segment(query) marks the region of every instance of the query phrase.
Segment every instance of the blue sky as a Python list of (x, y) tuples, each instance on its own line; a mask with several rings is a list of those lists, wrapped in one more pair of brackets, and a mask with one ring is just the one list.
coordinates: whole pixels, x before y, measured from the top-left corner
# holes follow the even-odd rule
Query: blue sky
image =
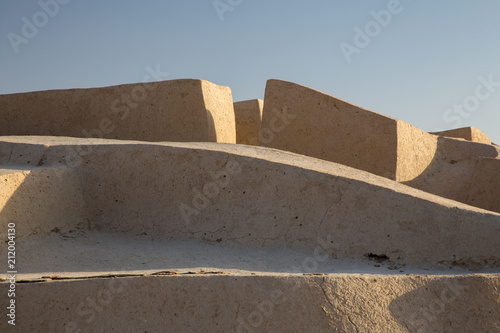
[[(282, 79), (309, 86), (358, 105), (408, 122), (427, 131), (467, 126), (475, 126), (485, 131), (493, 141), (500, 143), (500, 19), (500, 2), (496, 0), (467, 1), (463, 0), (399, 0), (341, 1), (217, 0), (218, 13), (212, 0), (127, 1), (59, 0), (57, 11), (53, 4), (57, 0), (42, 0), (52, 15), (43, 14), (42, 5), (37, 1), (1, 1), (0, 6), (0, 94), (50, 89), (96, 87), (143, 81), (148, 72), (147, 68), (157, 68), (170, 74), (165, 79), (198, 78), (231, 87), (235, 101), (264, 97), (265, 82), (271, 78)], [(26, 21), (35, 26), (36, 33), (24, 27)], [(351, 53), (345, 56), (346, 44)]]

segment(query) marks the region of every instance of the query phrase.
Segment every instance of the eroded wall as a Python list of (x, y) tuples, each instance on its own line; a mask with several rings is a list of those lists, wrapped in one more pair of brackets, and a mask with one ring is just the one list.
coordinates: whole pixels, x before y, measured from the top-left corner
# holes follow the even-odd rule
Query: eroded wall
[(56, 90), (4, 95), (0, 95), (0, 135), (38, 135), (107, 138), (116, 139), (148, 141), (215, 142), (236, 143), (234, 114), (231, 90), (227, 87), (218, 86), (206, 81), (189, 79), (137, 84), (130, 84), (103, 88)]
[(260, 146), (260, 138), (262, 118), (263, 108), (263, 100), (256, 99), (252, 100), (242, 101), (234, 103), (234, 107), (236, 120), (236, 132), (237, 138), (236, 143), (241, 144)]
[(269, 80), (266, 88), (262, 127), (261, 146), (275, 148), (289, 151), (343, 164), (379, 175), (391, 179), (395, 179), (396, 175), (397, 151), (397, 120), (364, 109), (313, 89), (288, 82), (276, 80)]

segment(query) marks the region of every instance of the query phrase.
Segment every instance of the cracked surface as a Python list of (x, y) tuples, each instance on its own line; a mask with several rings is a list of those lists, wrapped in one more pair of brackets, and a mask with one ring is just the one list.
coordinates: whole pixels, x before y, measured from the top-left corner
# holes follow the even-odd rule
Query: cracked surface
[[(19, 237), (35, 234), (46, 234), (55, 228), (62, 230), (69, 227), (103, 231), (150, 235), (159, 240), (192, 240), (214, 242), (237, 247), (273, 249), (284, 248), (312, 252), (316, 250), (319, 243), (329, 239), (331, 244), (324, 249), (334, 259), (362, 259), (367, 254), (386, 255), (394, 265), (415, 265), (422, 268), (441, 269), (458, 264), (474, 270), (499, 267), (500, 239), (494, 236), (500, 232), (500, 215), (416, 190), (390, 180), (334, 163), (264, 148), (207, 143), (187, 144), (160, 143), (154, 144), (101, 140), (83, 140), (64, 138), (16, 138), (4, 138), (0, 143), (0, 159), (11, 155), (5, 167), (12, 170), (4, 177), (7, 185), (22, 173), (24, 178), (13, 185), (2, 188), (3, 208), (0, 223), (19, 220)], [(64, 152), (78, 148), (90, 152), (65, 167), (59, 164)], [(33, 161), (40, 161), (44, 155), (44, 167), (32, 167)], [(30, 208), (23, 211), (27, 201)], [(20, 219), (19, 211), (26, 215)], [(17, 153), (22, 145), (22, 154)]]
[[(298, 276), (316, 274), (366, 274), (399, 276), (409, 274), (418, 274), (423, 271), (417, 267), (399, 266), (395, 269), (390, 263), (378, 263), (372, 260), (335, 259), (322, 257), (309, 252), (286, 249), (259, 249), (232, 247), (215, 243), (191, 241), (169, 241), (153, 240), (148, 236), (140, 235), (136, 236), (120, 233), (74, 230), (63, 232), (56, 230), (49, 235), (28, 237), (18, 243), (18, 279), (23, 281), (64, 278), (83, 278), (116, 275), (150, 275), (165, 272), (184, 274), (191, 272), (219, 272), (237, 276), (252, 275), (276, 275), (289, 274)], [(425, 274), (440, 275), (449, 275), (472, 274), (467, 270), (459, 268), (440, 270), (427, 270)], [(6, 271), (5, 263), (1, 262), (0, 269)], [(0, 256), (7, 256), (2, 247)], [(0, 278), (7, 278), (3, 273)]]
[[(60, 138), (12, 137), (0, 139), (0, 196), (1, 202), (0, 227), (16, 220), (18, 271), (18, 313), (23, 331), (58, 332), (129, 331), (133, 320), (135, 331), (218, 332), (341, 332), (498, 331), (500, 281), (498, 271), (500, 215), (426, 193), (368, 173), (333, 163), (270, 149), (207, 143), (150, 143)], [(186, 221), (178, 206), (183, 203), (196, 210)], [(86, 156), (70, 155), (77, 149), (86, 149)], [(6, 257), (5, 247), (0, 247), (0, 256)], [(1, 280), (0, 285), (8, 287), (9, 281)], [(5, 271), (5, 262), (0, 262), (0, 270)], [(0, 332), (7, 323), (0, 321)]]
[[(128, 276), (71, 280), (57, 279), (44, 283), (18, 283), (18, 314), (23, 320), (19, 326), (23, 331), (52, 332), (63, 332), (72, 328), (87, 332), (98, 331), (127, 331), (132, 327), (150, 332), (239, 332), (243, 331), (284, 332), (371, 332), (386, 331), (395, 332), (442, 331), (465, 332), (477, 331), (496, 332), (500, 327), (500, 299), (492, 297), (500, 286), (498, 275), (481, 274), (448, 276), (433, 276), (413, 275), (407, 276), (371, 275), (358, 276), (333, 274), (324, 276), (270, 275), (182, 274), (162, 275)], [(47, 309), (56, 314), (47, 321)], [(0, 329), (5, 330), (6, 321), (0, 321)]]

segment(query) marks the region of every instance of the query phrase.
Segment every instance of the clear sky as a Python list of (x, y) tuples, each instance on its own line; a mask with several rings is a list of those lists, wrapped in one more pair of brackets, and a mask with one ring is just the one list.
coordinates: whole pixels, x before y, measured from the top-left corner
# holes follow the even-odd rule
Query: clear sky
[(264, 97), (266, 80), (272, 78), (291, 81), (314, 88), (361, 106), (408, 122), (427, 131), (467, 126), (475, 126), (486, 132), (494, 142), (500, 143), (500, 0), (399, 0), (336, 0), (301, 1), (297, 0), (150, 0), (134, 1), (58, 0), (24, 1), (0, 1), (0, 94), (52, 89), (93, 87), (142, 82), (153, 68), (168, 74), (165, 79), (196, 78), (231, 87), (235, 101)]

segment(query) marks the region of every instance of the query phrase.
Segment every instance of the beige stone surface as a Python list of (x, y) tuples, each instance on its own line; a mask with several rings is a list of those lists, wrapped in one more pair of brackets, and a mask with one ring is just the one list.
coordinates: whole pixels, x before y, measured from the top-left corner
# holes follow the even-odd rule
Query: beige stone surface
[[(10, 223), (16, 223), (16, 327), (0, 320), (0, 331), (45, 332), (500, 332), (500, 147), (491, 144), (484, 133), (472, 128), (434, 136), (404, 122), (366, 110), (313, 89), (282, 81), (270, 80), (266, 88), (266, 103), (256, 100), (233, 103), (230, 89), (199, 80), (179, 80), (137, 85), (30, 93), (0, 96), (0, 115), (8, 121), (0, 123), (0, 238), (6, 239)], [(11, 288), (6, 260), (0, 262), (0, 288)], [(1, 304), (9, 304), (7, 292), (0, 294)], [(7, 246), (1, 246), (0, 257), (7, 258)], [(1, 136), (9, 134), (27, 134), (31, 136)], [(85, 138), (86, 134), (107, 139)]]
[[(500, 212), (500, 206), (495, 203), (500, 194), (496, 183), (500, 168), (500, 150), (497, 146), (432, 135), (404, 122), (398, 121), (398, 150), (397, 181), (440, 196), (497, 212)], [(487, 161), (491, 161), (490, 166), (486, 167)]]
[(486, 134), (478, 129), (473, 127), (466, 127), (444, 131), (431, 133), (433, 134), (446, 137), (459, 138), (470, 141), (475, 142), (487, 144), (492, 144), (490, 140)]
[[(366, 172), (334, 163), (286, 152), (257, 147), (203, 143), (176, 143), (148, 144), (136, 142), (62, 138), (22, 137), (3, 137), (0, 143), (0, 164), (30, 169), (34, 161), (44, 160), (44, 167), (57, 167), (65, 163), (62, 156), (78, 147), (87, 154), (71, 160), (67, 167), (74, 169), (80, 182), (85, 209), (83, 218), (91, 230), (153, 235), (160, 239), (215, 241), (230, 245), (257, 248), (285, 248), (314, 251), (320, 236), (334, 244), (331, 255), (337, 258), (365, 258), (370, 252), (398, 264), (412, 264), (430, 268), (456, 266), (477, 267), (498, 267), (500, 262), (500, 215), (433, 195)], [(30, 197), (14, 192), (8, 199), (0, 216), (0, 227), (14, 219), (26, 223), (16, 210), (9, 208), (30, 204)], [(22, 156), (14, 152), (17, 145), (22, 145)], [(47, 208), (39, 204), (40, 215)], [(52, 211), (43, 214), (58, 214)]]
[(50, 234), (52, 230), (68, 230), (78, 227), (86, 226), (87, 222), (85, 218), (85, 204), (80, 183), (74, 170), (63, 167), (51, 168), (36, 167), (31, 169), (0, 169), (0, 223), (2, 240), (6, 238), (7, 226), (11, 222), (16, 223), (16, 231), (19, 237), (24, 237), (32, 235), (39, 235)]
[[(201, 84), (205, 110), (207, 119), (208, 131), (208, 140), (169, 140), (172, 141), (200, 141), (211, 142), (236, 143), (236, 126), (234, 108), (231, 89), (229, 87), (216, 85), (207, 81), (200, 80)], [(183, 131), (185, 131), (191, 135), (189, 127)], [(193, 119), (183, 119), (184, 122), (187, 120), (193, 121)], [(204, 116), (201, 112), (197, 117)], [(190, 106), (186, 105), (186, 109), (189, 110)], [(211, 140), (209, 139), (215, 137), (216, 138)], [(182, 123), (183, 127), (185, 123)]]
[[(471, 141), (491, 142), (483, 138), (480, 131), (472, 128), (467, 128), (462, 130), (472, 135), (470, 141), (461, 140), (430, 134), (407, 123), (366, 110), (313, 89), (288, 82), (270, 79), (267, 84), (262, 129), (271, 129), (261, 145), (297, 153), (339, 163), (376, 174), (443, 197), (474, 205), (478, 200), (466, 199), (474, 196), (470, 191), (475, 185), (473, 175), (477, 159), (482, 157), (497, 158), (500, 154), (498, 146)], [(489, 186), (482, 181), (483, 190), (486, 196), (497, 197), (495, 185)], [(496, 177), (499, 169), (487, 168), (484, 178)], [(490, 204), (477, 207), (498, 207)]]
[(192, 141), (236, 143), (234, 111), (231, 90), (227, 87), (218, 86), (207, 81), (186, 79), (150, 83), (132, 84), (101, 88), (42, 91), (18, 94), (0, 95), (0, 135), (43, 135), (121, 139), (151, 141), (173, 141), (188, 142)]
[[(481, 207), (478, 200), (472, 199), (476, 194), (472, 193), (473, 189), (480, 185), (484, 193), (483, 197), (488, 196), (496, 197), (498, 193), (494, 182), (490, 183), (482, 181), (474, 176), (477, 160), (483, 157), (495, 159), (498, 159), (500, 152), (500, 148), (496, 146), (483, 144), (456, 139), (451, 138), (439, 137), (437, 141), (437, 147), (432, 161), (426, 169), (417, 177), (404, 183), (410, 186), (451, 199)], [(498, 169), (490, 168), (486, 168), (482, 177), (494, 179), (498, 173)]]
[[(18, 300), (18, 332), (220, 332), (441, 332), (497, 332), (500, 328), (500, 304), (497, 296), (500, 284), (499, 275), (433, 276), (412, 275), (408, 276), (351, 275), (301, 276), (294, 275), (271, 276), (191, 274), (167, 276), (133, 276), (127, 277), (53, 281), (20, 284)], [(2, 331), (9, 329), (3, 319), (0, 325)], [(3, 293), (1, 298), (5, 304), (6, 297)]]
[(465, 202), (471, 205), (482, 208), (487, 209), (491, 211), (500, 212), (500, 159), (488, 158), (478, 158), (475, 165), (473, 174), (471, 187)]
[(263, 128), (261, 142), (262, 146), (285, 150), (343, 164), (392, 179), (396, 178), (397, 148), (397, 120), (375, 113), (313, 89), (288, 82), (277, 80), (268, 80), (266, 88), (262, 127)]
[(237, 138), (236, 143), (241, 144), (260, 146), (260, 135), (262, 119), (263, 105), (264, 105), (263, 100), (256, 99), (252, 100), (242, 101), (234, 103), (235, 116), (236, 120), (236, 134)]
[(428, 169), (435, 159), (438, 141), (438, 137), (434, 135), (431, 135), (405, 122), (397, 120), (397, 142), (396, 153), (397, 151), (396, 180), (399, 182), (411, 181), (420, 176)]

